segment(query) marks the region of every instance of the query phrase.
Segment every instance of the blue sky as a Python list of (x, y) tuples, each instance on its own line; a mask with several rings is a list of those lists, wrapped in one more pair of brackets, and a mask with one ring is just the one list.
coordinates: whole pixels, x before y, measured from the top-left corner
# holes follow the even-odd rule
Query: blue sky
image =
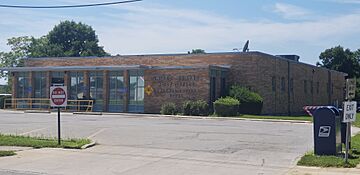
[[(101, 44), (108, 53), (115, 54), (185, 53), (194, 48), (200, 48), (210, 52), (231, 52), (235, 48), (242, 48), (246, 40), (250, 40), (250, 50), (264, 52), (272, 54), (298, 54), (302, 62), (316, 64), (320, 51), (339, 45), (355, 50), (360, 48), (360, 0), (284, 0), (280, 1), (260, 0), (245, 1), (231, 0), (144, 0), (141, 2), (103, 7), (71, 9), (32, 10), (28, 9), (10, 9), (0, 8), (0, 51), (6, 51), (10, 49), (6, 44), (6, 39), (15, 36), (32, 36), (39, 37), (45, 34), (61, 21), (66, 20), (80, 21), (92, 26), (96, 30)], [(110, 2), (113, 0), (79, 0), (75, 1), (69, 0), (0, 0), (0, 4), (25, 5), (69, 5), (87, 3)]]

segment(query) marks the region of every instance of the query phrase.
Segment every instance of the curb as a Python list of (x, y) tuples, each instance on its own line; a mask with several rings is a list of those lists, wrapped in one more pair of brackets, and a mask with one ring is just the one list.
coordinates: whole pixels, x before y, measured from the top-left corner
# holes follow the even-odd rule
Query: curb
[(73, 112), (73, 114), (78, 115), (102, 115), (102, 113), (100, 112)]
[(86, 149), (92, 147), (96, 145), (96, 141), (95, 143), (94, 141), (90, 143), (82, 146), (81, 149)]
[(51, 111), (45, 110), (25, 110), (24, 113), (47, 113), (47, 114), (51, 113)]
[(276, 122), (293, 123), (310, 123), (308, 124), (313, 123), (309, 121), (297, 120), (292, 120), (270, 119), (259, 119), (243, 118), (225, 117), (202, 117), (184, 116), (176, 116), (174, 118), (180, 118), (198, 119), (202, 119), (219, 120), (237, 120), (254, 121), (271, 122)]
[(224, 117), (211, 117), (193, 116), (188, 116), (174, 115), (170, 115), (152, 114), (142, 114), (124, 113), (104, 113), (104, 115), (116, 115), (140, 117), (166, 117), (176, 119), (197, 119), (201, 120), (205, 119), (212, 120), (239, 120), (254, 121), (273, 122), (279, 122), (294, 123), (309, 124), (313, 123), (311, 121), (295, 120), (289, 120), (271, 119), (254, 119), (248, 118)]

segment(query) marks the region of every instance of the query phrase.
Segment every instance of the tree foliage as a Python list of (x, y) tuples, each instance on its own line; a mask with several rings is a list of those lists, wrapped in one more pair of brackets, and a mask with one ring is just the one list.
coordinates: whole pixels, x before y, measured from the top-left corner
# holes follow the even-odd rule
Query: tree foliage
[(206, 53), (205, 50), (201, 49), (192, 49), (192, 51), (187, 53), (191, 54), (205, 54)]
[(319, 57), (321, 61), (321, 63), (317, 63), (318, 66), (324, 67), (329, 69), (336, 70), (342, 72), (347, 73), (350, 78), (357, 77), (359, 77), (360, 69), (359, 61), (360, 57), (360, 50), (353, 52), (349, 49), (345, 49), (341, 46), (338, 46), (333, 48), (327, 49), (325, 51), (321, 53)]
[(48, 34), (46, 38), (48, 43), (52, 47), (48, 48), (54, 52), (49, 52), (47, 56), (89, 56), (105, 56), (106, 54), (103, 48), (98, 45), (99, 40), (97, 36), (91, 26), (81, 23), (77, 23), (73, 21), (64, 21), (54, 27)]
[(326, 50), (320, 54), (319, 58), (320, 58), (321, 63), (318, 62), (317, 65), (323, 67), (334, 70), (340, 71), (348, 74), (348, 78), (357, 78), (357, 83), (356, 98), (355, 100), (359, 101), (360, 99), (360, 49), (356, 50), (357, 51), (352, 51), (349, 49), (345, 49), (341, 46), (337, 46)]
[[(104, 51), (103, 47), (98, 45), (99, 40), (98, 40), (97, 36), (91, 26), (81, 23), (82, 22), (77, 23), (73, 21), (64, 21), (54, 27), (48, 34), (43, 36), (39, 38), (29, 37), (30, 36), (15, 37), (8, 39), (7, 44), (10, 48), (10, 52), (0, 52), (0, 67), (18, 67), (23, 66), (23, 59), (33, 57), (67, 57), (90, 56), (105, 56), (109, 54)], [(0, 77), (5, 77), (7, 76), (6, 72), (1, 72)]]
[[(0, 66), (3, 67), (16, 67), (23, 66), (23, 58), (26, 58), (28, 54), (30, 45), (31, 43), (31, 38), (26, 36), (22, 36), (24, 37), (14, 37), (7, 40), (7, 45), (11, 46), (10, 47), (10, 51), (8, 52), (0, 52)], [(7, 76), (7, 72), (0, 72), (0, 76), (2, 77), (6, 77)]]

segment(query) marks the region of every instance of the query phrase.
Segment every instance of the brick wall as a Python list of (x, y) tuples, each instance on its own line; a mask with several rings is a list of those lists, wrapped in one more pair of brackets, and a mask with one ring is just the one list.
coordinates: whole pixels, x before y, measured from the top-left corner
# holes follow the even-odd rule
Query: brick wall
[[(29, 59), (25, 61), (25, 65), (30, 67), (45, 66), (103, 66), (126, 65), (170, 66), (197, 66), (220, 65), (230, 65), (229, 76), (227, 76), (229, 84), (236, 84), (247, 87), (254, 91), (259, 93), (264, 99), (263, 114), (296, 114), (303, 113), (302, 107), (306, 105), (324, 105), (333, 104), (335, 100), (341, 101), (345, 98), (343, 91), (345, 84), (344, 74), (342, 73), (288, 60), (259, 52), (248, 52), (246, 53), (206, 54), (160, 55), (128, 56), (122, 56), (98, 58), (49, 58)], [(145, 83), (154, 84), (155, 89), (160, 85), (152, 79), (155, 75), (160, 74), (176, 76), (178, 74), (189, 74), (184, 70), (147, 70), (145, 73)], [(165, 97), (155, 97), (147, 103), (145, 100), (145, 109), (152, 110), (146, 112), (158, 112), (161, 105)], [(202, 77), (208, 76), (208, 71), (198, 70), (191, 70), (190, 74), (198, 74)], [(204, 89), (200, 96), (208, 100), (209, 90)], [(204, 79), (198, 87), (203, 88), (208, 81)], [(275, 77), (275, 92), (272, 88), (272, 78)], [(284, 88), (282, 88), (282, 77), (285, 81)], [(319, 93), (317, 90), (317, 82), (319, 85)], [(291, 79), (293, 90), (290, 88)], [(170, 101), (177, 101), (170, 98)], [(148, 98), (145, 94), (145, 99)]]
[(158, 70), (145, 70), (144, 75), (145, 83), (145, 87), (152, 87), (153, 92), (149, 94), (145, 93), (144, 101), (144, 105), (145, 113), (159, 113), (162, 105), (171, 102), (177, 104), (177, 106), (181, 106), (182, 103), (187, 100), (205, 100), (207, 103), (209, 100), (209, 69), (205, 68), (201, 68), (199, 69), (180, 69)]

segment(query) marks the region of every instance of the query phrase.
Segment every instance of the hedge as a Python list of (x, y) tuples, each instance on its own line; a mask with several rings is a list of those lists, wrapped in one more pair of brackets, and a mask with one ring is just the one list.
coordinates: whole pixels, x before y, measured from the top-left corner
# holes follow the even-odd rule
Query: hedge
[(239, 108), (239, 113), (244, 114), (260, 114), (262, 109), (263, 103), (263, 98), (258, 94), (247, 89), (247, 88), (236, 85), (233, 85), (230, 90), (230, 96), (237, 99), (240, 103)]
[(209, 113), (209, 108), (208, 103), (203, 100), (198, 100), (196, 101), (185, 101), (182, 106), (182, 109), (183, 115), (198, 116), (207, 116)]
[(238, 113), (239, 104), (240, 104), (239, 100), (236, 99), (231, 97), (224, 97), (226, 98), (221, 98), (217, 100), (213, 103), (214, 105), (214, 111), (216, 115), (221, 116), (225, 116), (223, 117), (230, 116), (236, 116)]
[(177, 111), (175, 103), (166, 103), (162, 105), (160, 113), (164, 115), (173, 115), (177, 114)]

